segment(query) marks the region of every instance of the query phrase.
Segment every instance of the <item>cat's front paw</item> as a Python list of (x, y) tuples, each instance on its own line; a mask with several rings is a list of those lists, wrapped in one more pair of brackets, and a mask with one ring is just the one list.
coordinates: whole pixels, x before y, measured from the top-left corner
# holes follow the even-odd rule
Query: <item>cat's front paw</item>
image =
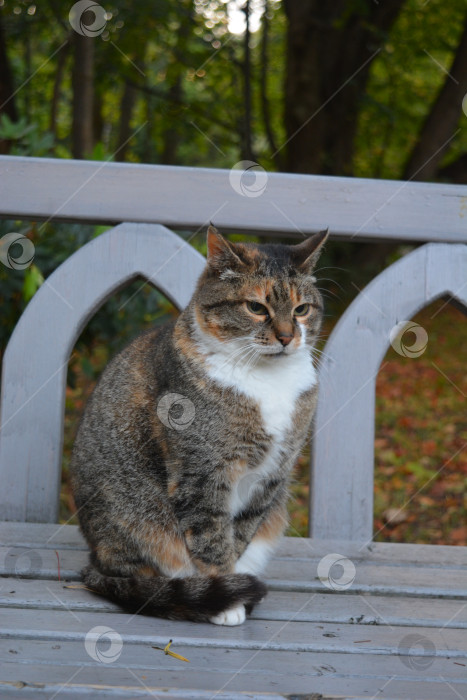
[(241, 624), (245, 621), (246, 616), (244, 604), (238, 606), (224, 611), (217, 615), (210, 618), (210, 622), (214, 624), (221, 625), (233, 626)]

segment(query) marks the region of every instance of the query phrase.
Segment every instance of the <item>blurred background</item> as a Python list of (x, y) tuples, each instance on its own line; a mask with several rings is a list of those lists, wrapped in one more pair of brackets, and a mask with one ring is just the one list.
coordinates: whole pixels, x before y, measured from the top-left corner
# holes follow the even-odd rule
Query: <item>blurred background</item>
[[(467, 184), (467, 3), (461, 0), (367, 0), (157, 0), (90, 2), (0, 0), (0, 154), (229, 168), (245, 159), (272, 171)], [(377, 540), (466, 544), (467, 412), (467, 324), (461, 311), (439, 300), (413, 319), (428, 331), (427, 350), (417, 359), (402, 357), (390, 348), (378, 376), (375, 481), (375, 531)], [(142, 329), (164, 321), (178, 313), (160, 293), (137, 280), (106, 303), (90, 322), (77, 343), (69, 365), (61, 520), (74, 522), (67, 472), (72, 441), (86, 399), (108, 359)], [(64, 259), (106, 227), (2, 220), (0, 234), (18, 230), (33, 241), (37, 252), (33, 264), (23, 272), (0, 267), (0, 343), (2, 352), (22, 310), (46, 278)], [(318, 275), (327, 306), (323, 342), (347, 305), (372, 277), (415, 246), (408, 245), (333, 241), (327, 247)], [(291, 534), (307, 534), (308, 458), (306, 454), (298, 465), (291, 500)], [(205, 253), (204, 233), (177, 232)]]

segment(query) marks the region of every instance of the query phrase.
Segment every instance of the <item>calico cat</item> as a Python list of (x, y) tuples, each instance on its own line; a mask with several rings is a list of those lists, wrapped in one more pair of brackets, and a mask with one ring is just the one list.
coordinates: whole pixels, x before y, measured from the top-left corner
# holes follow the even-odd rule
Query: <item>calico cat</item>
[(264, 568), (271, 550), (287, 524), (286, 500), (289, 475), (309, 431), (317, 394), (317, 379), (311, 352), (322, 322), (322, 298), (311, 275), (328, 232), (317, 233), (298, 245), (261, 245), (227, 242), (212, 225), (208, 230), (208, 261), (190, 303), (175, 322), (140, 335), (107, 366), (88, 403), (75, 442), (71, 465), (71, 480), (81, 528), (91, 550), (90, 564), (82, 573), (86, 586), (132, 609), (162, 617), (237, 625), (267, 591), (256, 575)]

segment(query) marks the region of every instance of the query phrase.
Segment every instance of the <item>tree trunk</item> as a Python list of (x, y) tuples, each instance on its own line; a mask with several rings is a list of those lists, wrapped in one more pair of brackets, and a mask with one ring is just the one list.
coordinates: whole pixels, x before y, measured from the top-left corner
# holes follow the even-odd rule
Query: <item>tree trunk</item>
[(442, 87), (424, 124), (415, 147), (407, 162), (404, 173), (404, 178), (414, 180), (428, 180), (434, 177), (441, 161), (451, 142), (462, 114), (462, 101), (467, 92), (467, 21), (452, 65)]
[(393, 0), (389, 3), (375, 3), (371, 0), (365, 0), (358, 4), (345, 0), (336, 0), (330, 4), (317, 0), (284, 0), (284, 8), (288, 19), (284, 121), (288, 138), (279, 151), (286, 146), (286, 170), (294, 172), (309, 172), (329, 174), (352, 175), (354, 142), (361, 99), (365, 90), (370, 68), (405, 0)]
[(65, 72), (66, 61), (67, 61), (70, 49), (70, 41), (69, 39), (58, 55), (58, 59), (53, 88), (52, 99), (50, 110), (50, 130), (54, 135), (55, 139), (57, 136), (57, 119), (58, 107), (61, 95), (61, 89)]
[(246, 0), (243, 10), (245, 17), (246, 27), (244, 37), (244, 54), (242, 66), (244, 94), (244, 122), (242, 132), (242, 147), (241, 151), (243, 160), (254, 161), (252, 145), (252, 117), (251, 94), (251, 61), (250, 38), (250, 0)]
[(270, 22), (268, 14), (269, 12), (269, 0), (265, 0), (262, 21), (261, 53), (260, 76), (260, 96), (262, 120), (271, 153), (275, 154), (274, 161), (279, 170), (280, 169), (281, 159), (280, 154), (278, 151), (273, 131), (271, 120), (271, 113), (268, 95), (268, 91), (267, 80), (269, 68), (269, 26)]
[[(16, 107), (12, 74), (6, 48), (6, 44), (1, 11), (0, 13), (0, 117), (2, 113), (7, 115), (11, 121), (15, 122), (18, 118)], [(0, 154), (8, 154), (11, 142), (4, 140), (0, 140)]]
[(72, 145), (73, 158), (81, 159), (88, 155), (92, 152), (94, 144), (93, 131), (94, 71), (94, 50), (96, 38), (82, 36), (73, 32), (74, 62), (72, 77), (73, 102)]
[(169, 126), (164, 129), (162, 137), (162, 148), (160, 158), (161, 164), (177, 164), (177, 156), (180, 139), (180, 130), (178, 126), (183, 102), (183, 93), (181, 77), (178, 72), (176, 76), (171, 76), (167, 75), (167, 80), (171, 82), (168, 92), (168, 101), (166, 114)]
[(120, 118), (118, 139), (116, 155), (115, 159), (118, 161), (125, 161), (131, 135), (131, 119), (136, 97), (136, 90), (129, 82), (125, 82), (124, 89), (120, 105)]

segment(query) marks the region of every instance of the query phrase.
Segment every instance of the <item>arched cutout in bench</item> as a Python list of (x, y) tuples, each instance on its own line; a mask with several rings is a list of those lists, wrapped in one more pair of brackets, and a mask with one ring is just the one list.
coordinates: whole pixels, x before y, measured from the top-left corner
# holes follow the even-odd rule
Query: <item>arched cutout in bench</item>
[(419, 248), (387, 268), (362, 291), (340, 319), (326, 345), (320, 373), (320, 387), (313, 448), (310, 515), (311, 536), (320, 539), (371, 541), (373, 529), (375, 386), (380, 365), (390, 343), (390, 332), (397, 323), (410, 319), (419, 311), (433, 301), (444, 296), (452, 297), (467, 311), (467, 246), (431, 243)]
[(117, 290), (136, 277), (143, 277), (162, 292), (179, 308), (183, 308), (191, 297), (197, 280), (205, 265), (205, 259), (195, 249), (165, 227), (154, 224), (122, 223), (79, 249), (52, 274), (30, 302), (17, 325), (4, 354), (1, 409), (0, 472), (0, 510), (3, 520), (38, 522), (57, 522), (62, 452), (64, 407), (67, 367), (71, 351), (80, 333), (95, 311)]

